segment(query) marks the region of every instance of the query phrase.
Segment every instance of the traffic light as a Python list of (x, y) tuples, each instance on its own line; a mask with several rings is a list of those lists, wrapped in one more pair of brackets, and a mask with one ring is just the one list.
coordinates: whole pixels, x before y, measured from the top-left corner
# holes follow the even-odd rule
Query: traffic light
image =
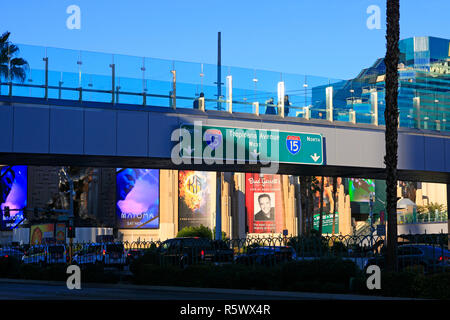
[(70, 238), (75, 238), (75, 228), (72, 226), (68, 226), (68, 230), (67, 228), (68, 232), (67, 237)]
[(9, 218), (10, 216), (10, 210), (9, 206), (5, 206), (4, 211), (4, 216)]
[(36, 218), (37, 220), (38, 216), (39, 211), (37, 207), (35, 207), (34, 210), (34, 218)]

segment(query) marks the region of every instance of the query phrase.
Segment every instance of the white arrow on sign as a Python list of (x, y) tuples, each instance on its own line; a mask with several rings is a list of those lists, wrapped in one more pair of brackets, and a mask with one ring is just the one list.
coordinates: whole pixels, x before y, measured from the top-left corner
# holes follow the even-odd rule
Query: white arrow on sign
[(317, 162), (320, 157), (320, 156), (317, 155), (317, 153), (314, 153), (314, 155), (311, 155), (311, 158), (315, 161), (313, 162)]
[(257, 158), (259, 154), (256, 150), (255, 148), (252, 152), (249, 153), (256, 159)]

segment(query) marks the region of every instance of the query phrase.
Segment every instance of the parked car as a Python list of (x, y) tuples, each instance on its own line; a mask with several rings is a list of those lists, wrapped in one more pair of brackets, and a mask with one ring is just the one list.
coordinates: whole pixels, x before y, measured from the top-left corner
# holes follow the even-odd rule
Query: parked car
[(187, 237), (183, 238), (175, 238), (166, 240), (158, 247), (157, 251), (162, 263), (174, 264), (183, 267), (193, 264), (202, 263), (232, 263), (233, 259), (233, 251), (222, 241), (215, 240), (215, 241), (203, 238), (195, 237)]
[(46, 263), (49, 264), (66, 264), (68, 261), (68, 254), (66, 248), (64, 244), (55, 244), (51, 245), (48, 245), (46, 249)]
[[(398, 266), (400, 271), (410, 268), (416, 268), (421, 269), (424, 273), (428, 273), (436, 271), (440, 271), (448, 268), (450, 271), (450, 251), (441, 247), (423, 244), (403, 244), (398, 247), (397, 258), (398, 256)], [(369, 258), (366, 265), (366, 269), (370, 265), (378, 265), (382, 270), (385, 266), (385, 254), (377, 257)]]
[(235, 257), (235, 262), (238, 263), (249, 265), (255, 264), (268, 265), (296, 260), (297, 257), (294, 248), (287, 246), (262, 246), (249, 249), (246, 253), (240, 255)]
[(41, 265), (52, 264), (64, 264), (68, 262), (68, 257), (66, 248), (64, 244), (53, 244), (49, 245), (38, 245), (32, 246), (27, 250), (24, 253), (22, 257), (22, 262), (26, 264), (37, 264)]
[(127, 251), (126, 262), (127, 266), (128, 265), (140, 257), (142, 257), (144, 254), (144, 249), (136, 248), (132, 248)]
[(121, 268), (126, 264), (127, 258), (126, 251), (122, 243), (92, 243), (84, 245), (82, 249), (75, 254), (72, 260), (74, 264), (81, 265), (93, 265), (116, 266)]
[(34, 264), (45, 265), (46, 263), (46, 254), (47, 246), (43, 245), (34, 245), (24, 252), (24, 254), (22, 258), (22, 262), (25, 264)]
[(21, 261), (24, 253), (21, 251), (16, 249), (10, 248), (1, 248), (0, 251), (0, 257), (5, 258), (13, 257), (14, 258), (20, 261)]
[(96, 243), (91, 243), (89, 244), (85, 244), (81, 250), (80, 250), (75, 254), (74, 255), (72, 259), (72, 263), (82, 266), (92, 264), (92, 265), (96, 264), (100, 264), (103, 263), (103, 259), (102, 244)]

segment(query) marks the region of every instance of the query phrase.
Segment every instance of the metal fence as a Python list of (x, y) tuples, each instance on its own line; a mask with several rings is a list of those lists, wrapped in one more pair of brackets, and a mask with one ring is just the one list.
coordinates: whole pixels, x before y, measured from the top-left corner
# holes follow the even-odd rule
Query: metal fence
[[(184, 238), (184, 240), (170, 239), (166, 241), (144, 241), (104, 243), (76, 243), (71, 246), (67, 245), (6, 246), (0, 249), (0, 257), (13, 256), (23, 263), (28, 263), (44, 265), (58, 263), (73, 263), (83, 265), (87, 264), (109, 266), (123, 267), (131, 264), (138, 259), (143, 259), (146, 264), (187, 266), (192, 264), (205, 263), (221, 264), (230, 263), (256, 266), (260, 265), (271, 266), (290, 261), (304, 261), (325, 258), (335, 258), (353, 261), (362, 270), (369, 264), (376, 264), (383, 268), (385, 264), (386, 239), (382, 236), (361, 236), (352, 236), (249, 237), (241, 239), (227, 239), (222, 241), (203, 239)], [(448, 246), (448, 234), (402, 235), (398, 237), (398, 258), (399, 270), (419, 271), (426, 273), (440, 272), (450, 270), (450, 252)]]

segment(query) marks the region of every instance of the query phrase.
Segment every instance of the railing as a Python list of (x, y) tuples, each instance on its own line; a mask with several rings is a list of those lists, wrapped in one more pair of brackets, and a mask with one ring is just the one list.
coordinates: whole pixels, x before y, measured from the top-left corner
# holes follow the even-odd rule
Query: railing
[[(305, 261), (324, 258), (333, 258), (351, 260), (362, 270), (369, 264), (377, 264), (384, 267), (385, 237), (372, 235), (348, 236), (338, 236), (260, 237), (249, 237), (241, 239), (229, 239), (221, 241), (201, 239), (194, 245), (178, 246), (175, 242), (170, 245), (163, 241), (149, 241), (117, 242), (113, 244), (97, 243), (76, 243), (72, 245), (72, 263), (81, 265), (90, 264), (121, 266), (130, 265), (136, 260), (145, 256), (145, 263), (152, 263), (160, 265), (174, 265), (185, 267), (190, 264), (205, 263), (234, 263), (248, 265), (275, 265), (292, 261)], [(439, 234), (413, 235), (398, 235), (398, 252), (400, 269), (421, 268), (423, 272), (438, 272), (450, 269), (450, 252), (448, 246), (448, 234)], [(6, 252), (10, 254), (23, 255), (23, 263), (30, 263), (43, 265), (55, 263), (69, 263), (69, 245), (64, 246), (64, 259), (56, 260), (49, 259), (49, 246), (39, 246), (12, 246), (0, 248), (0, 253)], [(107, 246), (113, 246), (112, 250)]]
[[(130, 104), (145, 108), (155, 106), (177, 109), (198, 106), (200, 110), (218, 110), (226, 112), (251, 113), (258, 115), (267, 114), (279, 117), (314, 119), (376, 125), (384, 125), (384, 83), (370, 83), (360, 80), (346, 81), (321, 77), (221, 66), (221, 72), (225, 77), (219, 87), (217, 83), (217, 65), (206, 64), (80, 51), (24, 45), (19, 45), (21, 57), (28, 61), (30, 67), (23, 82), (12, 77), (10, 73), (0, 81), (0, 95), (3, 100), (15, 97), (29, 97), (45, 99), (59, 99), (81, 102), (101, 102), (115, 105)], [(399, 96), (400, 126), (404, 127), (443, 131), (450, 131), (447, 121), (450, 117), (450, 76), (444, 75), (437, 80), (435, 75), (431, 76), (421, 72), (413, 82), (404, 80), (399, 83)]]

